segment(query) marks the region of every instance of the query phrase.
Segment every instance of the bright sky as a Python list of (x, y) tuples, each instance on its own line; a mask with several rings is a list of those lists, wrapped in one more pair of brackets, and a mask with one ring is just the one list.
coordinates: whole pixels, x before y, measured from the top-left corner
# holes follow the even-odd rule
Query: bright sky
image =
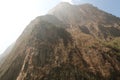
[(108, 12), (120, 17), (120, 0), (113, 0), (115, 1), (111, 0), (0, 0), (0, 54), (3, 53), (4, 50), (12, 43), (16, 40), (24, 29), (29, 23), (30, 21), (36, 17), (44, 14), (51, 9), (61, 1), (63, 1), (77, 4), (80, 3), (80, 4), (85, 3), (91, 3), (96, 6)]

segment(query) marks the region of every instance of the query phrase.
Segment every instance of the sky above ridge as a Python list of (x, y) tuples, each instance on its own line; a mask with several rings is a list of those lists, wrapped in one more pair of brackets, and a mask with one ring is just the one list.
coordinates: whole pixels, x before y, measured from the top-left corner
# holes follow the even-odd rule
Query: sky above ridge
[(72, 4), (79, 4), (88, 3), (92, 4), (97, 7), (101, 9), (118, 17), (120, 17), (120, 0), (113, 0), (115, 1), (111, 0), (0, 0), (0, 54), (4, 52), (5, 49), (17, 39), (24, 29), (29, 23), (32, 20), (36, 17), (42, 15), (46, 14), (49, 10), (56, 6), (58, 3), (62, 1), (71, 3)]

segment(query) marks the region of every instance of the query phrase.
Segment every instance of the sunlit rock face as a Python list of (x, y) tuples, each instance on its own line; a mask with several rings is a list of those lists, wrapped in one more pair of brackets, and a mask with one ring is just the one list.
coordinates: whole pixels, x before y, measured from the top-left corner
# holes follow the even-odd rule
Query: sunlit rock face
[(120, 27), (119, 29), (120, 24), (120, 22), (119, 24), (120, 19), (112, 15), (100, 10), (99, 9), (95, 7), (90, 4), (78, 5), (73, 5), (66, 3), (62, 3), (56, 6), (56, 7), (49, 11), (49, 14), (56, 16), (57, 18), (67, 25), (74, 28), (76, 27), (81, 29), (82, 32), (91, 34), (92, 35), (95, 37), (103, 38), (107, 38), (111, 36), (113, 37), (114, 36), (119, 37), (120, 35)]
[(63, 3), (63, 2), (59, 4), (54, 8), (48, 12), (48, 14), (44, 16), (40, 16), (35, 19), (29, 24), (15, 43), (11, 50), (6, 52), (9, 52), (0, 66), (0, 80), (120, 80), (120, 19), (112, 15), (100, 10), (97, 8), (89, 4), (79, 5), (72, 5), (68, 3)]

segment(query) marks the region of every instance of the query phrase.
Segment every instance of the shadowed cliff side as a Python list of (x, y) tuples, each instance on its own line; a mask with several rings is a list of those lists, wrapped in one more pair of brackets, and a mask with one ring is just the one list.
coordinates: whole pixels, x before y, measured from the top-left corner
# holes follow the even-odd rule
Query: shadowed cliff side
[(5, 59), (0, 67), (0, 80), (120, 80), (120, 19), (112, 15), (100, 10), (97, 8), (89, 4), (79, 5), (73, 5), (66, 3), (60, 3), (46, 15), (44, 16), (40, 16), (35, 19), (29, 24), (15, 43), (11, 51), (7, 55)]

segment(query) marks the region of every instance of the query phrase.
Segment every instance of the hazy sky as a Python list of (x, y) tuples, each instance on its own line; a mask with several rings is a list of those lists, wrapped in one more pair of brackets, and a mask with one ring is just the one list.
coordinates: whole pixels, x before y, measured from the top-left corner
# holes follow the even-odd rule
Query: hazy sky
[(119, 17), (120, 17), (120, 0), (113, 0), (115, 1), (111, 0), (72, 0), (74, 1), (70, 0), (0, 0), (0, 54), (3, 53), (4, 50), (12, 43), (16, 40), (29, 22), (36, 17), (40, 15), (42, 15), (46, 13), (47, 13), (48, 10), (51, 9), (61, 1), (64, 1), (77, 4), (80, 3), (78, 4), (86, 3), (90, 3), (94, 5), (95, 6), (99, 7), (99, 8), (108, 12)]

